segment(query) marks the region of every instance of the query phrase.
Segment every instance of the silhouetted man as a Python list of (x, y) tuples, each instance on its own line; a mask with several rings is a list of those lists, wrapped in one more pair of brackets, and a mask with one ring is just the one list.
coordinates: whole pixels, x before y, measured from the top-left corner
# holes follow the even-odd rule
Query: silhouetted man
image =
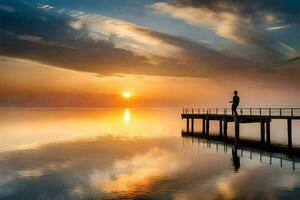
[(238, 91), (234, 91), (234, 93), (233, 100), (229, 102), (232, 103), (232, 108), (231, 106), (232, 111), (232, 115), (238, 116), (236, 115), (238, 115), (237, 110), (238, 104), (239, 106), (240, 99), (238, 95)]

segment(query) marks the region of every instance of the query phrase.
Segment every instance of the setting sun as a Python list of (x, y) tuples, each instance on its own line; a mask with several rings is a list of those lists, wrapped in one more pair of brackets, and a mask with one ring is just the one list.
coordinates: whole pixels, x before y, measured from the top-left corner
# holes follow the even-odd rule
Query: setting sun
[(130, 92), (123, 92), (122, 95), (124, 98), (128, 99), (132, 96)]

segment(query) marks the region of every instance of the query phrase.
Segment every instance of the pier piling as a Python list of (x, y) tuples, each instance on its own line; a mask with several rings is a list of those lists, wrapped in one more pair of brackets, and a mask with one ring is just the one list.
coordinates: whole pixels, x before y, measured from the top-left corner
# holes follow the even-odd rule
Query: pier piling
[(235, 127), (235, 139), (234, 137), (235, 141), (235, 145), (238, 145), (239, 141), (240, 129), (239, 117), (237, 116), (234, 117)]
[(270, 132), (270, 122), (269, 118), (266, 122), (266, 133), (267, 147), (269, 148), (271, 143)]
[(206, 122), (204, 116), (202, 119), (202, 134), (205, 135), (206, 126), (205, 128), (205, 126)]
[(292, 120), (290, 119), (287, 120), (288, 135), (288, 150), (290, 154), (292, 151)]
[(222, 120), (219, 120), (219, 135), (221, 139), (222, 135), (222, 131), (223, 127), (222, 128), (223, 123)]
[(206, 124), (206, 135), (209, 136), (209, 133), (210, 129), (209, 131), (210, 127), (210, 121), (207, 115)]
[(261, 144), (264, 145), (265, 143), (265, 121), (263, 120), (261, 120), (260, 125), (261, 139)]
[(194, 133), (194, 118), (191, 118), (191, 132)]
[(227, 140), (227, 127), (228, 129), (227, 119), (225, 116), (223, 119), (223, 124), (224, 122), (223, 127), (223, 136), (225, 143)]

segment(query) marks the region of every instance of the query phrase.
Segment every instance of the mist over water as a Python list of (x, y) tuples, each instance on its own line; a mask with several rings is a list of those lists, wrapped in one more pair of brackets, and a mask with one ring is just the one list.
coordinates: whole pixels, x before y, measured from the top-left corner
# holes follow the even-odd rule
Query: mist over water
[[(190, 139), (181, 137), (181, 132), (185, 124), (181, 119), (181, 110), (169, 109), (75, 109), (59, 110), (51, 109), (45, 110), (41, 109), (7, 110), (0, 110), (0, 153), (0, 199), (149, 199), (174, 199), (178, 200), (189, 199), (298, 199), (300, 195), (300, 164), (296, 163), (293, 170), (293, 164), (285, 159), (281, 164), (279, 159), (273, 158), (271, 165), (269, 155), (264, 155), (260, 159), (260, 153), (250, 151), (238, 152), (238, 159), (231, 154), (232, 145), (225, 146), (221, 143), (209, 143), (205, 140)], [(285, 144), (286, 124), (279, 121), (272, 121), (271, 134), (271, 141)], [(241, 125), (241, 138), (259, 138), (259, 126), (253, 125)], [(299, 124), (294, 123), (294, 144), (299, 145), (300, 139), (297, 133), (300, 129)], [(218, 131), (218, 123), (212, 123), (212, 133)], [(201, 120), (196, 122), (196, 129), (200, 130)], [(229, 135), (233, 133), (230, 124), (229, 129)]]

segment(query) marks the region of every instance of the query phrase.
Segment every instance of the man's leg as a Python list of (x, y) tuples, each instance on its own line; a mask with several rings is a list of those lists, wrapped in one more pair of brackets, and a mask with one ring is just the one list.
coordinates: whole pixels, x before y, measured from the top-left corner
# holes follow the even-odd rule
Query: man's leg
[(235, 117), (236, 116), (238, 116), (237, 107), (236, 105), (234, 108)]

